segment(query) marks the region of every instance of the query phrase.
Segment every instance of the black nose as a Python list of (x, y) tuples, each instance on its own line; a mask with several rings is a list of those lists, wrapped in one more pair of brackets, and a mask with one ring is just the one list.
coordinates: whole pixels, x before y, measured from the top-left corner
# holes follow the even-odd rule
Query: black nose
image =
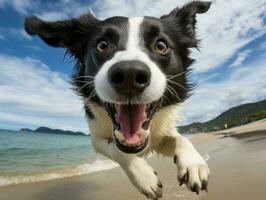
[(144, 90), (150, 83), (151, 74), (150, 70), (147, 65), (139, 61), (123, 61), (113, 65), (109, 70), (108, 73), (109, 82), (116, 91), (117, 93), (128, 97), (131, 98), (139, 94), (144, 91)]

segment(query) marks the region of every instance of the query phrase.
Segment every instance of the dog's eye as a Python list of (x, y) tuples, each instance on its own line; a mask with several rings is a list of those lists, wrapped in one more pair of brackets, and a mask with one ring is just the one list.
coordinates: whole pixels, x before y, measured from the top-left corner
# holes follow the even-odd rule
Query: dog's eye
[(97, 44), (96, 48), (99, 53), (102, 53), (106, 51), (108, 47), (108, 45), (107, 41), (103, 40), (100, 40)]
[(157, 41), (154, 46), (154, 50), (160, 54), (164, 54), (163, 55), (167, 53), (168, 53), (168, 51), (169, 49), (167, 44), (166, 41), (162, 40), (164, 39), (161, 39), (157, 40)]

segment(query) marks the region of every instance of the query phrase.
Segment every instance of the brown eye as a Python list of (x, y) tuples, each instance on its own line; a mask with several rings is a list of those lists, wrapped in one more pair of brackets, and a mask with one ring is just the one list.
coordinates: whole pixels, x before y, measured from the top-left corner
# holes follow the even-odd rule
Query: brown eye
[(108, 47), (108, 45), (107, 41), (103, 40), (101, 40), (97, 43), (97, 47), (96, 48), (99, 53), (102, 53), (106, 51)]
[(154, 46), (154, 50), (160, 54), (164, 54), (163, 55), (167, 53), (168, 53), (168, 46), (166, 42), (167, 41), (165, 41), (161, 39), (159, 41), (158, 39)]

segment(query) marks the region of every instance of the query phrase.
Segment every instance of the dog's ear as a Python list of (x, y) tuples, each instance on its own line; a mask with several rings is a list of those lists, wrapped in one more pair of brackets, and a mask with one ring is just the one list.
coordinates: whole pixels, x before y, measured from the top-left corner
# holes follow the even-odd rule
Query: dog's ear
[(196, 18), (196, 14), (199, 14), (207, 12), (211, 5), (211, 2), (196, 1), (192, 1), (181, 8), (178, 8), (178, 7), (171, 11), (169, 14), (165, 15), (162, 16), (161, 19), (169, 20), (173, 21), (174, 19), (176, 24), (177, 25), (182, 29), (186, 29), (185, 31), (191, 35), (192, 36), (194, 36), (195, 32)]
[(78, 52), (77, 51), (80, 46), (82, 42), (83, 35), (88, 34), (94, 28), (96, 28), (99, 22), (93, 15), (89, 13), (80, 17), (80, 18), (61, 21), (51, 22), (47, 22), (42, 20), (35, 16), (27, 17), (25, 20), (24, 27), (26, 32), (31, 35), (36, 35), (40, 37), (44, 42), (51, 46), (56, 47), (61, 47), (66, 48), (72, 53), (77, 56)]

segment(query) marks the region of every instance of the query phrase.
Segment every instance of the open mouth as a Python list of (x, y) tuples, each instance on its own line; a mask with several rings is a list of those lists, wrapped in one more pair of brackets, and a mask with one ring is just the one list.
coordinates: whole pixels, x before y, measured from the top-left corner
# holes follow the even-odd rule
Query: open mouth
[(126, 153), (138, 153), (144, 150), (147, 145), (148, 145), (149, 141), (149, 129), (150, 123), (154, 114), (160, 106), (160, 101), (159, 101), (148, 104), (130, 104), (132, 103), (124, 104), (115, 104), (105, 103), (105, 107), (108, 113), (112, 120), (113, 124), (113, 136), (117, 147), (122, 151)]

